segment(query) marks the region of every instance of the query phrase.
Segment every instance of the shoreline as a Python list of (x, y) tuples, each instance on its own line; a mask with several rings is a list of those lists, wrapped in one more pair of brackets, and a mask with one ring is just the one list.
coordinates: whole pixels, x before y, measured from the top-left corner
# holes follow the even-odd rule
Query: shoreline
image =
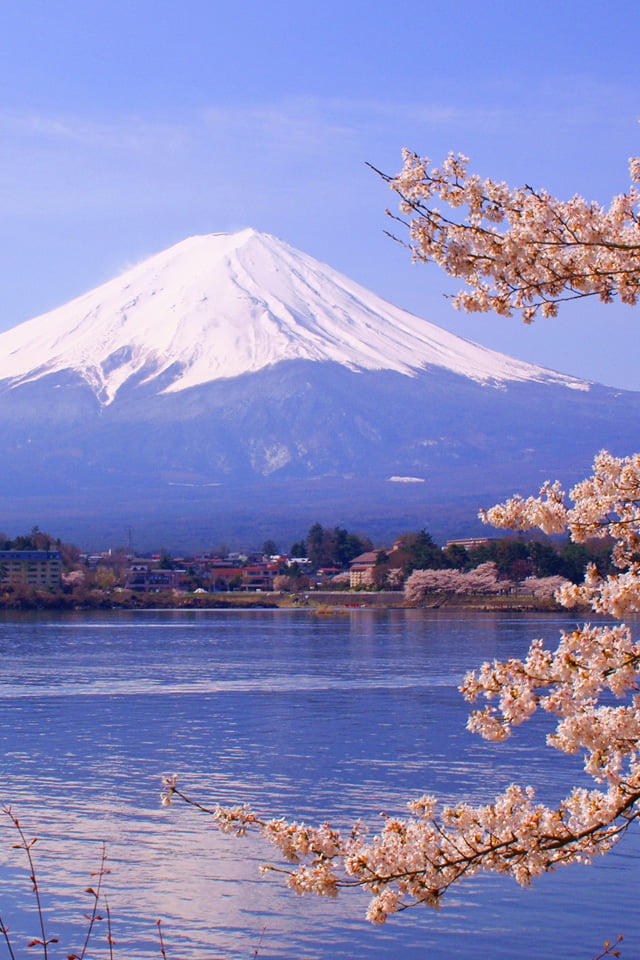
[(49, 611), (64, 612), (96, 610), (175, 610), (253, 610), (268, 609), (303, 610), (321, 615), (360, 609), (400, 609), (459, 610), (482, 612), (558, 612), (564, 609), (552, 599), (543, 599), (529, 596), (456, 595), (434, 594), (422, 603), (410, 603), (405, 600), (402, 592), (383, 592), (348, 591), (332, 592), (311, 591), (301, 594), (231, 592), (217, 595), (158, 593), (121, 595), (109, 594), (99, 598), (81, 598), (68, 594), (53, 594), (39, 593), (33, 597), (0, 597), (0, 611)]

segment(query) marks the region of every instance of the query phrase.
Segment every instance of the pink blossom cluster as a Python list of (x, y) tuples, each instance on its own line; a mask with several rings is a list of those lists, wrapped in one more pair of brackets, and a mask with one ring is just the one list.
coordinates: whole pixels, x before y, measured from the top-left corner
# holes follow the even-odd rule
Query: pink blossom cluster
[(336, 585), (340, 586), (349, 585), (350, 581), (350, 573), (347, 571), (336, 574), (332, 577), (330, 582), (332, 585)]
[(428, 594), (442, 592), (457, 594), (488, 594), (506, 592), (514, 586), (511, 581), (499, 579), (496, 563), (490, 561), (482, 564), (472, 570), (464, 571), (457, 569), (436, 569), (416, 570), (406, 579), (404, 592), (406, 601), (421, 603)]
[[(454, 298), (454, 305), (468, 311), (490, 311), (509, 316), (518, 310), (526, 322), (531, 322), (539, 311), (544, 316), (555, 316), (560, 302), (594, 295), (605, 303), (617, 298), (628, 304), (636, 304), (640, 289), (640, 222), (638, 217), (640, 170), (640, 157), (629, 159), (631, 185), (628, 192), (614, 197), (608, 209), (577, 196), (563, 202), (545, 191), (526, 186), (519, 188), (467, 173), (468, 158), (450, 153), (439, 168), (411, 151), (403, 151), (403, 170), (394, 178), (382, 175), (400, 197), (400, 210), (408, 220), (401, 220), (409, 229), (409, 244), (414, 260), (435, 262), (450, 275), (463, 278), (467, 287)], [(439, 198), (448, 208), (444, 214), (434, 204)]]
[[(533, 640), (525, 660), (511, 659), (506, 662), (484, 663), (480, 669), (467, 675), (460, 689), (467, 700), (473, 702), (482, 696), (488, 703), (484, 710), (472, 712), (467, 727), (490, 740), (504, 740), (508, 735), (512, 725), (521, 723), (539, 709), (558, 715), (563, 721), (588, 714), (594, 720), (597, 701), (605, 690), (620, 698), (635, 688), (640, 660), (640, 647), (633, 642), (630, 630), (624, 625), (595, 627), (588, 624), (569, 633), (563, 633), (556, 651), (546, 650), (540, 640)], [(553, 733), (548, 742), (563, 750), (562, 742)], [(607, 715), (618, 708), (606, 707)], [(637, 743), (629, 747), (635, 752)], [(603, 745), (611, 747), (613, 740)], [(577, 752), (573, 748), (563, 752)]]
[(488, 510), (480, 510), (480, 516), (482, 520), (494, 526), (521, 530), (537, 527), (547, 534), (562, 533), (567, 525), (567, 509), (564, 502), (564, 493), (559, 483), (546, 483), (542, 486), (538, 497), (523, 498), (519, 495), (515, 495), (503, 504), (496, 505)]
[(66, 586), (73, 586), (82, 584), (86, 581), (85, 572), (81, 570), (71, 570), (71, 571), (62, 573), (61, 578), (62, 584)]
[(640, 610), (640, 476), (640, 454), (617, 458), (602, 450), (594, 459), (592, 475), (574, 486), (569, 493), (573, 505), (567, 505), (565, 496), (559, 484), (544, 484), (538, 497), (523, 498), (516, 496), (479, 514), (484, 521), (498, 527), (521, 530), (538, 527), (549, 533), (559, 533), (566, 529), (575, 543), (597, 538), (610, 538), (613, 544), (612, 559), (621, 572), (613, 576), (601, 577), (593, 565), (588, 568), (583, 583), (579, 585), (564, 584), (555, 597), (565, 606), (587, 605), (597, 612), (611, 614), (616, 617)]
[(398, 589), (403, 585), (404, 579), (404, 572), (402, 568), (394, 567), (385, 568), (385, 564), (368, 569), (364, 572), (361, 582), (363, 586), (371, 588), (385, 587), (391, 589)]
[(530, 576), (523, 580), (521, 585), (523, 593), (532, 595), (541, 599), (552, 599), (557, 595), (558, 591), (570, 585), (570, 581), (563, 577), (554, 574), (553, 576), (541, 577)]
[[(241, 834), (256, 826), (292, 865), (262, 868), (286, 874), (288, 886), (296, 892), (335, 897), (340, 889), (361, 887), (372, 894), (366, 916), (372, 923), (384, 923), (388, 915), (418, 903), (438, 908), (444, 893), (453, 884), (484, 870), (511, 875), (520, 885), (527, 886), (535, 876), (565, 862), (589, 862), (593, 856), (607, 852), (619, 834), (635, 817), (629, 797), (624, 791), (573, 790), (556, 809), (535, 802), (534, 789), (512, 784), (487, 805), (463, 803), (438, 807), (434, 797), (423, 796), (409, 803), (410, 817), (385, 817), (382, 829), (370, 837), (359, 823), (345, 834), (326, 824), (315, 827), (281, 818), (262, 821), (247, 806), (215, 807), (209, 811), (220, 830)], [(176, 796), (188, 803), (193, 803), (173, 782), (165, 786), (164, 804)], [(617, 817), (621, 822), (609, 827)]]
[(404, 580), (404, 571), (400, 568), (390, 568), (387, 573), (386, 580), (387, 585), (392, 589), (400, 588), (403, 584)]

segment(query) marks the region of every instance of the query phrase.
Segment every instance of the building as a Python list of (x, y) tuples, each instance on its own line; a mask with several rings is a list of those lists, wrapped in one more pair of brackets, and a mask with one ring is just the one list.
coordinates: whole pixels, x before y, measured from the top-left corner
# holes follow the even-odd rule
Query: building
[(242, 580), (241, 589), (245, 591), (269, 591), (273, 590), (273, 583), (274, 577), (277, 572), (277, 564), (273, 563), (255, 563), (253, 564), (248, 564), (242, 568)]
[(235, 587), (240, 587), (242, 581), (243, 567), (239, 565), (215, 561), (205, 567), (207, 573), (211, 589), (215, 591), (227, 591)]
[[(350, 564), (349, 574), (350, 578), (350, 589), (354, 590), (366, 585), (371, 586), (375, 585), (372, 578), (376, 569), (381, 572), (378, 584), (391, 583), (391, 573), (396, 570), (400, 579), (395, 583), (402, 582), (404, 571), (412, 560), (410, 553), (398, 546), (397, 541), (388, 555), (384, 550), (368, 551), (356, 557)], [(379, 562), (382, 553), (386, 559)]]
[(0, 585), (24, 585), (36, 588), (59, 588), (61, 584), (62, 563), (60, 550), (2, 550), (0, 554)]
[(467, 550), (479, 548), (480, 547), (489, 545), (491, 541), (497, 538), (485, 537), (475, 537), (477, 538), (456, 539), (448, 540), (445, 545), (445, 549), (452, 546), (460, 546)]
[(185, 575), (185, 570), (164, 569), (154, 568), (151, 564), (141, 563), (132, 563), (126, 576), (125, 588), (137, 592), (162, 592), (179, 588)]
[(363, 585), (367, 581), (367, 577), (375, 567), (378, 554), (377, 551), (368, 551), (358, 556), (351, 561), (349, 573), (350, 575), (350, 589), (354, 590)]

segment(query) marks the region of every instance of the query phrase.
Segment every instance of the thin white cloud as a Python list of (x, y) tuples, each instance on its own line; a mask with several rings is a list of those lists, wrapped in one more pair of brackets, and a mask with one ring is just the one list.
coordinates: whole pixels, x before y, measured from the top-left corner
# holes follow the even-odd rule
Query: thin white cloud
[(48, 115), (30, 112), (22, 113), (0, 111), (0, 136), (4, 138), (6, 148), (7, 141), (29, 143), (32, 148), (39, 143), (43, 148), (58, 143), (75, 144), (89, 148), (110, 148), (117, 145), (126, 150), (134, 152), (143, 152), (162, 146), (168, 149), (177, 149), (185, 146), (185, 128), (181, 123), (161, 122), (127, 115), (99, 120), (67, 114)]

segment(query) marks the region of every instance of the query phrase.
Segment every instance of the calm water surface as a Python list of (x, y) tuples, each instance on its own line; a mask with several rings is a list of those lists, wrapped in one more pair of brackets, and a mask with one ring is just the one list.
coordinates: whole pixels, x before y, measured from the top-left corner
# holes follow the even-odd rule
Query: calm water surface
[[(637, 909), (640, 841), (630, 834), (613, 853), (590, 867), (572, 867), (540, 879), (528, 892), (501, 878), (476, 878), (451, 892), (441, 912), (415, 908), (377, 928), (363, 921), (367, 898), (358, 892), (330, 901), (292, 895), (276, 878), (261, 879), (258, 866), (273, 857), (257, 836), (238, 839), (212, 831), (206, 818), (185, 807), (159, 807), (160, 776), (177, 771), (186, 790), (202, 799), (249, 802), (262, 813), (350, 824), (357, 816), (377, 825), (380, 812), (403, 812), (407, 799), (429, 791), (447, 800), (463, 796), (486, 801), (512, 780), (534, 784), (541, 798), (552, 802), (583, 777), (579, 761), (541, 748), (548, 725), (544, 717), (522, 727), (506, 745), (488, 745), (465, 731), (466, 708), (456, 688), (466, 670), (489, 658), (521, 655), (535, 635), (554, 641), (573, 622), (564, 616), (454, 615), (434, 611), (352, 611), (323, 618), (303, 611), (150, 612), (64, 615), (5, 615), (0, 621), (0, 736), (3, 764), (0, 800), (11, 804), (29, 833), (39, 836), (35, 850), (51, 934), (61, 935), (65, 954), (79, 946), (90, 875), (99, 862), (101, 840), (106, 841), (110, 873), (106, 879), (118, 958), (159, 957), (155, 920), (161, 916), (169, 958), (253, 958), (257, 947), (259, 960), (365, 960), (590, 957), (599, 953), (604, 940), (625, 934), (623, 960), (640, 954), (640, 917)], [(37, 934), (26, 869), (8, 821), (0, 822), (0, 914), (21, 948), (27, 935)]]

